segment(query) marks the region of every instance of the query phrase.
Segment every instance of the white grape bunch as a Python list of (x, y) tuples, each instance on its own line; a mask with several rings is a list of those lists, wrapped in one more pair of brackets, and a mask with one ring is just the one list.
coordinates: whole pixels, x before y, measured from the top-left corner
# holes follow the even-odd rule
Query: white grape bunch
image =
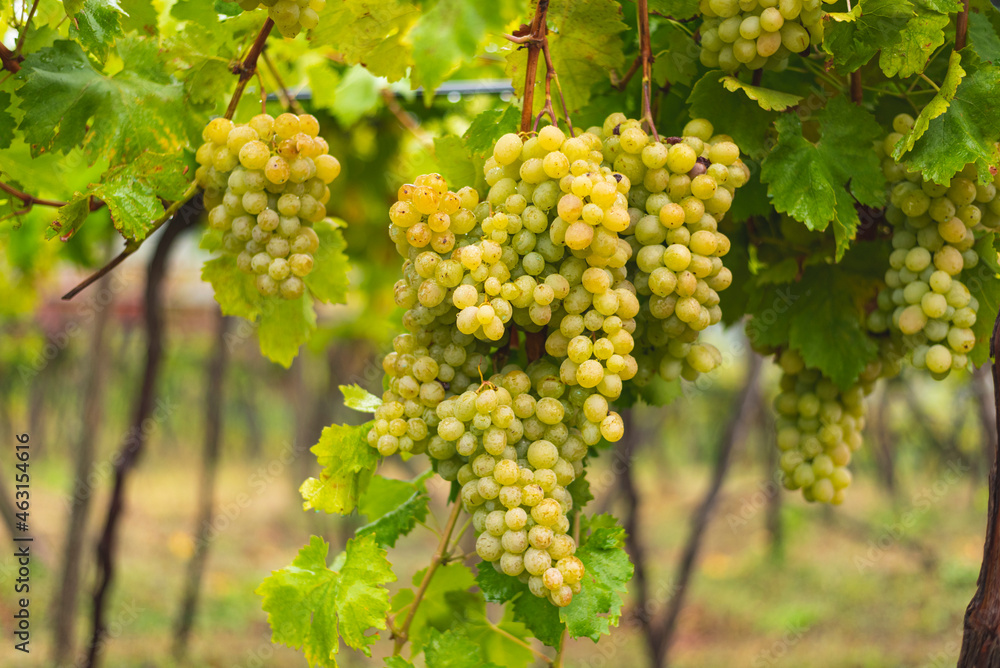
[(340, 163), (330, 154), (327, 142), (319, 134), (319, 123), (310, 115), (298, 116), (286, 113), (274, 118), (266, 114), (257, 115), (247, 124), (234, 124), (226, 118), (214, 118), (203, 131), (204, 144), (196, 152), (198, 182), (205, 190), (205, 203), (210, 228), (223, 233), (223, 249), (237, 255), (236, 262), (241, 271), (255, 276), (256, 289), (263, 295), (292, 299), (300, 298), (306, 289), (303, 279), (312, 272), (320, 239), (311, 225), (326, 218), (326, 205), (330, 197), (329, 184), (340, 174)]
[(946, 184), (939, 184), (923, 179), (919, 173), (909, 172), (890, 156), (901, 135), (913, 128), (914, 118), (904, 113), (894, 118), (893, 130), (878, 148), (883, 160), (883, 169), (890, 183), (890, 203), (886, 210), (886, 218), (893, 226), (892, 251), (885, 277), (886, 288), (878, 295), (878, 309), (869, 314), (868, 327), (876, 335), (888, 332), (899, 339), (898, 346), (917, 368), (925, 368), (936, 378), (941, 379), (954, 370), (968, 367), (968, 356), (977, 343), (973, 329), (980, 305), (963, 280), (966, 271), (978, 265), (980, 260), (974, 246), (980, 237), (995, 234), (1000, 225), (1000, 199), (996, 196), (1000, 178), (994, 175), (985, 183), (980, 183), (975, 165), (969, 165)]
[(834, 0), (700, 0), (699, 8), (704, 20), (701, 29), (701, 45), (700, 60), (703, 65), (732, 73), (741, 69), (754, 70), (765, 68), (781, 71), (787, 66), (788, 58), (792, 53), (799, 53), (823, 41), (823, 21), (826, 14), (821, 3)]
[[(533, 594), (565, 607), (581, 589), (584, 569), (571, 534), (574, 500), (569, 487), (582, 474), (589, 447), (622, 439), (625, 424), (613, 405), (642, 366), (633, 353), (640, 344), (645, 359), (676, 353), (695, 374), (715, 366), (719, 351), (695, 342), (699, 332), (720, 319), (717, 292), (732, 282), (720, 259), (728, 249), (728, 240), (716, 228), (748, 174), (733, 143), (702, 123), (693, 126), (715, 142), (686, 137), (682, 148), (656, 141), (618, 113), (604, 125), (570, 137), (555, 125), (541, 128), (535, 136), (500, 136), (484, 166), (486, 196), (467, 186), (453, 193), (440, 175), (428, 173), (401, 187), (389, 212), (389, 234), (404, 262), (394, 295), (408, 333), (397, 336), (382, 363), (387, 385), (367, 440), (382, 455), (427, 453), (439, 475), (453, 482), (477, 532), (477, 554), (500, 572), (523, 580)], [(635, 252), (668, 236), (690, 251), (690, 271), (676, 263), (682, 299), (695, 295), (691, 323), (682, 323), (669, 352), (660, 352), (646, 334), (653, 294), (647, 288), (651, 271), (637, 269)], [(636, 225), (648, 198), (660, 233)], [(663, 179), (663, 187), (641, 185), (648, 171)], [(659, 157), (648, 167), (639, 158), (647, 145)], [(681, 220), (655, 218), (663, 207), (672, 215), (676, 206), (682, 213)], [(658, 296), (674, 292), (656, 283)], [(618, 147), (621, 132), (628, 151)]]
[(326, 0), (236, 0), (240, 7), (245, 11), (252, 11), (263, 5), (266, 8), (269, 16), (281, 34), (287, 38), (294, 38), (303, 30), (309, 30), (315, 28), (319, 23), (319, 12), (326, 7)]
[(846, 489), (853, 479), (848, 468), (853, 453), (861, 447), (867, 412), (865, 399), (883, 370), (879, 361), (869, 364), (856, 382), (844, 391), (817, 369), (807, 368), (800, 354), (793, 349), (785, 349), (776, 359), (783, 373), (780, 383), (781, 393), (775, 398), (774, 406), (778, 416), (776, 426), (776, 442), (781, 454), (779, 462), (785, 487), (790, 490), (800, 489), (807, 501), (838, 505), (843, 502)]

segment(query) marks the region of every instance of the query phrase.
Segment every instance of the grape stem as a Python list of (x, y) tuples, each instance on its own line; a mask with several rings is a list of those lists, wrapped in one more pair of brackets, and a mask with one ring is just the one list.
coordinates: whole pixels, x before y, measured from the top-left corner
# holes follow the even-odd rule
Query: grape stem
[(612, 87), (619, 91), (623, 91), (638, 69), (641, 62), (641, 56), (637, 56), (632, 63), (629, 69), (623, 76), (619, 77), (614, 70), (609, 71)]
[(963, 10), (957, 15), (956, 22), (956, 29), (955, 50), (958, 51), (964, 48), (966, 44), (967, 33), (968, 29), (969, 5), (969, 0), (963, 0)]
[(543, 653), (524, 640), (515, 636), (502, 628), (487, 618), (486, 621), (492, 630), (518, 645), (531, 652), (538, 660), (542, 661), (548, 665), (553, 665), (553, 659)]
[(66, 205), (66, 202), (57, 201), (44, 199), (36, 197), (18, 190), (7, 184), (0, 182), (0, 190), (5, 192), (22, 201), (26, 208), (24, 212), (28, 211), (35, 205), (58, 208)]
[(289, 95), (288, 90), (277, 68), (268, 54), (268, 50), (264, 49), (261, 54), (266, 67), (277, 85), (277, 94), (283, 107), (301, 115), (306, 113), (304, 109), (295, 97)]
[[(420, 604), (428, 588), (432, 578), (437, 569), (447, 558), (447, 547), (462, 507), (462, 502), (460, 498), (453, 503), (452, 510), (432, 560), (420, 584), (414, 599), (410, 606), (407, 616), (402, 625), (392, 631), (395, 642), (393, 655), (398, 656), (408, 639), (408, 631)], [(389, 621), (386, 626), (391, 626), (393, 622)]]
[[(70, 300), (99, 279), (110, 272), (140, 247), (143, 241), (177, 214), (181, 207), (193, 198), (199, 189), (197, 182), (193, 181), (182, 197), (167, 208), (163, 215), (153, 222), (151, 227), (144, 240), (127, 240), (125, 249), (106, 265), (92, 274), (62, 297), (63, 300)], [(249, 81), (253, 78), (256, 71), (258, 59), (262, 52), (267, 39), (275, 23), (269, 17), (264, 23), (255, 40), (241, 63), (233, 68), (233, 73), (239, 75), (239, 80), (230, 101), (224, 117), (231, 120), (235, 114), (238, 104)], [(94, 205), (93, 200), (90, 205), (93, 212)]]
[(637, 0), (638, 23), (640, 42), (640, 54), (642, 69), (642, 117), (655, 141), (659, 142), (660, 138), (656, 129), (652, 112), (651, 96), (652, 74), (652, 64), (655, 59), (652, 54), (651, 45), (648, 0)]
[(521, 133), (528, 133), (532, 127), (533, 103), (539, 53), (541, 52), (541, 44), (546, 32), (546, 16), (550, 0), (538, 0), (528, 35), (519, 37), (527, 37), (524, 44), (528, 50), (525, 72), (525, 84), (522, 102), (522, 113), (520, 127)]

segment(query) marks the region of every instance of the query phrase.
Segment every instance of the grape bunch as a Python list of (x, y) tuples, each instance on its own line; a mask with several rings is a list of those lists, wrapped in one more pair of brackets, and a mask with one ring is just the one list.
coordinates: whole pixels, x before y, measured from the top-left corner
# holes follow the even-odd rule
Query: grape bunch
[[(645, 361), (678, 354), (681, 375), (688, 379), (718, 364), (718, 350), (696, 342), (699, 332), (721, 318), (717, 293), (732, 281), (721, 260), (730, 243), (716, 228), (748, 174), (728, 137), (712, 137), (712, 126), (702, 121), (690, 126), (706, 136), (659, 142), (619, 113), (604, 123), (572, 137), (549, 125), (527, 138), (511, 133), (499, 138), (484, 166), (486, 197), (469, 187), (452, 192), (441, 175), (425, 174), (402, 186), (389, 212), (389, 234), (404, 262), (394, 293), (407, 333), (397, 336), (382, 363), (387, 385), (367, 441), (383, 455), (428, 453), (442, 478), (456, 482), (463, 507), (472, 515), (479, 556), (501, 572), (524, 581), (533, 594), (565, 607), (580, 590), (584, 570), (571, 535), (574, 481), (582, 475), (590, 447), (622, 439), (626, 425), (613, 405), (643, 366), (634, 354), (638, 345)], [(649, 305), (652, 300), (672, 297), (686, 320)], [(667, 321), (671, 340), (648, 332)], [(636, 253), (644, 249), (649, 267), (636, 268)], [(660, 247), (658, 260), (650, 249), (669, 237), (672, 245)], [(676, 256), (687, 249), (687, 264)]]
[(295, 299), (301, 297), (306, 289), (303, 280), (312, 270), (320, 239), (311, 225), (324, 219), (330, 195), (329, 184), (339, 175), (340, 165), (336, 158), (328, 154), (329, 146), (319, 134), (319, 124), (313, 116), (286, 114), (273, 118), (266, 114), (257, 115), (247, 124), (237, 125), (224, 118), (213, 119), (203, 131), (204, 142), (195, 154), (199, 167), (195, 177), (204, 189), (209, 227), (223, 233), (223, 249), (237, 255), (236, 263), (241, 271), (256, 276), (255, 285), (261, 295)]
[(893, 129), (879, 148), (883, 161), (883, 170), (890, 183), (890, 203), (886, 210), (886, 218), (893, 226), (892, 247), (885, 279), (886, 288), (878, 295), (878, 309), (869, 314), (868, 327), (875, 334), (890, 332), (917, 368), (925, 368), (937, 379), (945, 378), (952, 369), (964, 369), (977, 339), (972, 329), (976, 321), (979, 304), (963, 280), (964, 272), (978, 265), (979, 257), (974, 247), (978, 238), (995, 233), (1000, 226), (1000, 200), (997, 196), (1000, 177), (994, 176), (986, 183), (980, 183), (975, 165), (969, 165), (946, 184), (937, 184), (923, 179), (919, 173), (909, 172), (890, 157), (895, 145), (913, 126), (915, 120), (905, 113), (894, 118)]
[(804, 52), (810, 45), (822, 43), (824, 13), (821, 4), (832, 0), (700, 0), (699, 7), (704, 20), (701, 29), (701, 46), (700, 59), (702, 64), (731, 73), (743, 68), (750, 71), (764, 68), (783, 71), (791, 54)]
[(270, 18), (282, 35), (287, 38), (294, 38), (303, 30), (309, 30), (316, 27), (319, 22), (319, 13), (326, 5), (326, 0), (236, 0), (240, 7), (245, 11), (252, 11), (261, 6), (266, 7)]
[(787, 490), (801, 489), (804, 497), (808, 501), (840, 505), (853, 477), (847, 467), (853, 453), (860, 448), (867, 412), (865, 400), (882, 371), (881, 363), (876, 361), (868, 365), (854, 385), (844, 391), (818, 370), (807, 368), (799, 352), (787, 348), (777, 358), (782, 374), (779, 395), (775, 398), (777, 446), (781, 452), (779, 463)]

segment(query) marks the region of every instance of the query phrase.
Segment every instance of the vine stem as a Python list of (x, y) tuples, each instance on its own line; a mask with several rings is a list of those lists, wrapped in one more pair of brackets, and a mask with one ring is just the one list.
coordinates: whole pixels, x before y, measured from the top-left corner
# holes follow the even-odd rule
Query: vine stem
[(532, 126), (534, 91), (537, 72), (538, 58), (542, 48), (542, 41), (545, 37), (546, 27), (546, 16), (550, 0), (538, 0), (534, 17), (533, 17), (528, 38), (524, 42), (528, 50), (525, 74), (525, 86), (522, 103), (522, 113), (520, 127), (520, 131), (524, 133), (529, 132)]
[(66, 202), (43, 199), (36, 197), (18, 190), (7, 184), (0, 182), (0, 190), (1, 190), (22, 201), (28, 209), (35, 205), (59, 208), (66, 205)]
[(297, 114), (306, 114), (304, 109), (296, 98), (288, 94), (288, 89), (269, 55), (265, 48), (261, 54), (265, 65), (277, 85), (277, 93), (284, 107), (292, 110)]
[(197, 194), (199, 187), (196, 182), (192, 182), (181, 198), (169, 206), (161, 217), (157, 219), (143, 240), (131, 240), (127, 241), (125, 249), (106, 265), (89, 276), (71, 290), (62, 296), (62, 300), (71, 300), (82, 291), (111, 271), (129, 256), (137, 251), (144, 241), (166, 223), (173, 218), (180, 208)]
[(415, 596), (408, 613), (402, 625), (392, 633), (395, 637), (394, 656), (399, 655), (407, 640), (408, 630), (413, 620), (421, 602), (437, 569), (446, 558), (448, 544), (462, 507), (461, 499), (457, 499), (453, 504), (452, 510), (434, 555)]
[[(61, 300), (70, 300), (99, 279), (111, 271), (139, 248), (145, 239), (173, 217), (183, 205), (193, 198), (199, 188), (194, 180), (181, 198), (169, 206), (163, 215), (153, 222), (152, 227), (144, 239), (139, 241), (133, 240), (127, 241), (125, 249), (106, 265), (92, 274), (63, 296)], [(231, 120), (235, 114), (237, 106), (248, 83), (254, 76), (259, 58), (274, 24), (269, 17), (265, 22), (242, 62), (233, 70), (235, 74), (239, 74), (239, 80), (223, 117)]]
[(557, 652), (555, 657), (551, 662), (552, 668), (563, 668), (564, 649), (565, 651), (568, 633), (566, 628), (564, 628), (561, 635)]
[(963, 49), (966, 43), (968, 27), (969, 7), (969, 0), (963, 0), (963, 9), (958, 15), (956, 21), (956, 30), (955, 51)]
[(15, 54), (7, 48), (4, 44), (0, 43), (0, 63), (2, 63), (3, 69), (5, 69), (12, 73), (16, 73), (20, 71), (21, 67)]
[(26, 38), (28, 28), (37, 10), (40, 0), (35, 0), (30, 10), (26, 20), (23, 26), (15, 47), (15, 54), (21, 54), (24, 42)]
[(524, 640), (513, 635), (487, 619), (487, 624), (496, 632), (509, 640), (531, 652), (535, 657), (549, 665), (553, 665), (553, 659), (543, 653)]
[(863, 85), (860, 68), (850, 74), (850, 83), (851, 99), (853, 103), (859, 106), (863, 104)]
[(640, 53), (642, 69), (642, 116), (648, 127), (655, 141), (659, 142), (660, 138), (656, 129), (652, 113), (651, 94), (652, 70), (653, 57), (651, 49), (651, 45), (648, 0), (637, 0), (638, 23), (640, 42)]

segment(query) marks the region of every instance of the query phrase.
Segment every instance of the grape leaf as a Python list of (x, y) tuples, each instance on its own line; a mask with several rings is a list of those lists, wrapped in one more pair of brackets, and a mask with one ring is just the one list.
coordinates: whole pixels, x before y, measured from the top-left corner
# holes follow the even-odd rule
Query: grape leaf
[(658, 27), (651, 37), (655, 58), (653, 66), (653, 80), (659, 82), (668, 81), (673, 84), (690, 85), (698, 70), (700, 48), (689, 34), (676, 23), (664, 23)]
[(485, 660), (492, 661), (505, 668), (526, 668), (530, 665), (534, 665), (535, 655), (524, 645), (531, 641), (531, 634), (523, 624), (513, 621), (513, 611), (508, 608), (504, 608), (502, 620), (494, 624), (487, 619), (485, 603), (482, 602), (480, 607), (470, 614), (463, 625), (464, 630), (470, 639), (480, 646)]
[(916, 15), (911, 18), (895, 40), (882, 48), (879, 64), (884, 74), (889, 77), (906, 78), (923, 71), (931, 54), (945, 42), (944, 29), (950, 24), (950, 18), (947, 13), (939, 13), (918, 9)]
[(296, 356), (301, 345), (307, 342), (316, 325), (316, 316), (312, 306), (312, 300), (307, 294), (298, 299), (288, 300), (275, 297), (268, 299), (264, 306), (258, 330), (258, 339), (262, 354), (271, 360), (288, 368)]
[(311, 102), (318, 108), (332, 112), (336, 103), (336, 97), (335, 92), (340, 82), (340, 75), (330, 62), (325, 59), (308, 67), (306, 72), (312, 97)]
[(450, 187), (454, 190), (466, 186), (475, 186), (478, 171), (472, 157), (461, 139), (453, 135), (434, 138), (435, 158), (439, 172), (444, 176)]
[(376, 76), (384, 76), (390, 81), (396, 81), (405, 76), (407, 68), (412, 62), (410, 48), (401, 41), (401, 36), (406, 34), (420, 15), (419, 5), (403, 0), (356, 0), (352, 2), (328, 2), (320, 14), (319, 26), (312, 31), (312, 42), (316, 47), (329, 46), (342, 56), (344, 61), (351, 65), (364, 64)]
[(128, 39), (118, 41), (118, 52), (124, 64), (123, 69), (112, 76), (105, 76), (97, 72), (79, 45), (75, 42), (59, 40), (51, 46), (31, 54), (23, 62), (21, 75), (25, 83), (18, 89), (24, 114), (19, 127), (35, 156), (46, 150), (65, 151), (82, 144), (92, 159), (105, 158), (114, 167), (134, 159), (146, 150), (170, 154), (187, 141), (188, 129), (179, 121), (175, 109), (184, 108), (183, 86), (169, 78), (157, 60), (158, 46), (151, 40)]
[(349, 266), (345, 252), (346, 244), (342, 232), (328, 219), (314, 224), (314, 228), (319, 238), (319, 246), (314, 256), (314, 270), (303, 279), (313, 296), (321, 302), (331, 304), (345, 303), (349, 284), (347, 273)]
[(796, 115), (786, 114), (777, 119), (778, 142), (762, 164), (761, 180), (768, 185), (768, 192), (777, 211), (787, 213), (804, 224), (811, 230), (825, 230), (832, 221), (837, 245), (837, 260), (841, 258), (855, 236), (860, 221), (853, 201), (872, 206), (881, 206), (884, 202), (884, 177), (879, 161), (871, 146), (883, 134), (880, 126), (869, 112), (852, 104), (843, 97), (837, 97), (817, 114), (821, 138), (815, 145), (803, 136), (801, 120)]
[(903, 160), (910, 170), (919, 172), (927, 179), (936, 183), (947, 184), (954, 175), (970, 163), (976, 164), (983, 178), (1000, 163), (1000, 155), (996, 143), (1000, 136), (1000, 114), (995, 113), (995, 93), (1000, 87), (1000, 66), (971, 63), (965, 71), (960, 64), (961, 56), (953, 52), (948, 72), (939, 92), (920, 114), (914, 127), (896, 146), (893, 155), (897, 160)]
[(1000, 37), (997, 30), (991, 20), (993, 18), (1000, 23), (1000, 13), (991, 7), (993, 16), (989, 17), (973, 12), (969, 14), (968, 34), (970, 43), (981, 58), (986, 61), (995, 63), (1000, 61)]
[(69, 34), (73, 37), (92, 55), (102, 64), (106, 59), (111, 46), (116, 39), (124, 35), (121, 25), (121, 19), (124, 13), (116, 0), (85, 0), (81, 9), (73, 17)]
[(4, 149), (9, 148), (14, 137), (15, 120), (8, 110), (11, 106), (12, 100), (11, 94), (5, 91), (0, 91), (0, 149)]
[[(466, 618), (468, 612), (482, 606), (482, 598), (468, 592), (476, 583), (471, 570), (461, 563), (451, 563), (438, 568), (431, 579), (423, 598), (410, 626), (409, 636), (415, 647), (425, 644), (434, 629), (446, 630), (453, 625), (453, 620)], [(397, 611), (412, 602), (414, 594), (412, 589), (403, 589), (392, 600), (392, 610)], [(423, 569), (414, 574), (412, 581), (414, 588), (419, 587), (427, 570)]]
[(754, 345), (773, 346), (789, 345), (800, 351), (807, 365), (817, 369), (843, 389), (849, 387), (868, 363), (878, 355), (878, 347), (868, 336), (862, 325), (863, 304), (870, 297), (868, 285), (828, 264), (807, 267), (800, 281), (790, 284), (760, 285), (752, 292), (748, 310), (754, 315), (746, 327), (748, 337)]
[(696, 82), (688, 99), (691, 118), (706, 118), (717, 128), (722, 129), (733, 138), (742, 151), (751, 157), (758, 157), (767, 152), (767, 132), (777, 117), (775, 113), (764, 110), (755, 102), (744, 95), (733, 95), (720, 82), (725, 75), (719, 70), (709, 72)]
[(915, 14), (913, 5), (907, 0), (860, 0), (849, 13), (830, 13), (830, 20), (826, 25), (823, 47), (833, 58), (834, 65), (838, 71), (845, 74), (855, 71), (865, 64), (881, 49), (896, 43), (910, 20)]
[[(549, 27), (553, 32), (548, 35), (551, 58), (570, 114), (586, 106), (591, 97), (591, 91), (596, 82), (607, 81), (609, 70), (621, 68), (624, 63), (623, 44), (620, 34), (626, 27), (621, 18), (621, 6), (613, 0), (551, 0), (547, 15)], [(506, 74), (513, 82), (517, 96), (523, 99), (526, 75), (527, 49), (513, 45), (507, 57)], [(544, 103), (543, 86), (545, 69), (543, 61), (536, 71), (536, 89), (540, 92), (534, 96), (534, 111), (539, 111)]]
[(657, 14), (677, 20), (690, 19), (698, 14), (698, 0), (649, 0), (648, 6), (650, 13)]
[(560, 619), (559, 609), (552, 605), (548, 600), (534, 596), (528, 589), (527, 585), (515, 580), (522, 588), (521, 594), (515, 599), (513, 604), (514, 620), (523, 624), (530, 630), (536, 639), (551, 647), (557, 647), (560, 642), (565, 626)]
[(601, 635), (610, 633), (610, 628), (618, 624), (624, 602), (622, 597), (633, 574), (633, 567), (624, 548), (625, 529), (617, 527), (595, 529), (575, 554), (583, 563), (586, 569), (582, 583), (582, 591), (574, 596), (570, 604), (559, 611), (560, 619), (565, 623), (571, 637), (587, 637), (597, 642)]
[(998, 260), (997, 235), (987, 234), (977, 242), (975, 249), (981, 259), (977, 266), (963, 273), (962, 279), (972, 295), (979, 303), (979, 308), (976, 321), (972, 328), (976, 338), (976, 344), (969, 356), (972, 363), (977, 367), (989, 362), (989, 350), (996, 313), (1000, 313), (1000, 282)]
[(262, 297), (253, 284), (253, 278), (240, 271), (236, 265), (235, 256), (225, 255), (205, 262), (202, 271), (202, 280), (211, 284), (214, 290), (214, 295), (224, 315), (240, 317), (252, 322), (260, 315)]
[(502, 109), (494, 109), (483, 111), (475, 117), (463, 136), (466, 146), (473, 155), (480, 157), (487, 157), (492, 154), (493, 146), (498, 138), (504, 134), (518, 131), (520, 116), (519, 110), (513, 106), (508, 106)]
[[(373, 534), (379, 544), (394, 547), (398, 538), (409, 534), (418, 522), (423, 522), (427, 516), (429, 498), (421, 485), (375, 476), (361, 499), (359, 509), (368, 516), (369, 523), (356, 531), (357, 535)], [(407, 492), (407, 496), (400, 500), (399, 496), (400, 491)], [(373, 498), (372, 502), (365, 504), (368, 498)]]
[(412, 44), (413, 63), (411, 78), (413, 87), (422, 86), (425, 92), (424, 99), (428, 106), (434, 101), (431, 93), (466, 61), (471, 60), (476, 54), (480, 43), (488, 32), (499, 31), (504, 27), (504, 19), (498, 7), (501, 3), (480, 3), (463, 0), (438, 0), (431, 8), (423, 13), (409, 34), (409, 40)]
[(367, 434), (373, 422), (358, 426), (334, 425), (324, 428), (318, 443), (311, 448), (323, 470), (318, 478), (308, 478), (299, 489), (305, 501), (303, 505), (305, 510), (315, 509), (345, 515), (353, 511), (369, 484), (378, 462), (378, 452), (367, 443)]
[(263, 600), (262, 605), (272, 629), (272, 641), (303, 651), (310, 665), (337, 668), (338, 636), (347, 646), (371, 656), (370, 646), (379, 638), (378, 633), (370, 633), (371, 629), (384, 630), (389, 609), (389, 592), (383, 585), (396, 580), (385, 552), (369, 535), (348, 540), (346, 551), (335, 560), (333, 569), (327, 565), (328, 544), (321, 538), (313, 536), (309, 544), (302, 548), (289, 567), (273, 572), (255, 591)]
[(476, 583), (487, 602), (498, 603), (505, 603), (511, 600), (520, 593), (526, 591), (526, 586), (517, 579), (497, 571), (490, 562), (481, 561), (477, 565)]
[(170, 15), (174, 18), (180, 21), (193, 21), (201, 24), (205, 26), (211, 26), (219, 22), (218, 14), (213, 3), (202, 0), (179, 0), (171, 7)]
[(747, 84), (732, 76), (724, 76), (720, 80), (726, 89), (731, 92), (742, 91), (748, 98), (757, 102), (760, 107), (766, 111), (776, 111), (780, 112), (798, 104), (802, 100), (801, 96)]
[(590, 483), (586, 476), (579, 476), (572, 481), (567, 487), (567, 491), (569, 491), (573, 499), (573, 504), (575, 508), (583, 509), (594, 497), (591, 491)]
[(441, 633), (436, 630), (431, 630), (424, 653), (427, 665), (436, 668), (502, 668), (491, 662), (484, 662), (481, 647), (466, 636), (451, 630)]
[(384, 662), (385, 668), (414, 668), (415, 665), (400, 656), (391, 656), (385, 657)]
[(344, 405), (355, 410), (368, 413), (374, 413), (378, 407), (382, 405), (382, 400), (362, 388), (356, 384), (338, 386), (344, 398)]
[(123, 14), (120, 19), (122, 28), (126, 33), (136, 31), (144, 35), (155, 35), (158, 31), (158, 23), (159, 13), (150, 0), (121, 0), (120, 4), (123, 10)]
[(380, 103), (383, 83), (364, 67), (356, 66), (347, 70), (340, 80), (333, 95), (333, 104), (330, 110), (341, 126), (349, 127), (376, 108)]

